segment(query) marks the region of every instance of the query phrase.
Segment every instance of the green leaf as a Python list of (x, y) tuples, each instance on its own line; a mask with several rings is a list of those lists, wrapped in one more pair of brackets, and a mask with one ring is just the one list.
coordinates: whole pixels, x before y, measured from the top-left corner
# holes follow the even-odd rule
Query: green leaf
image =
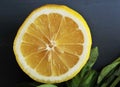
[(37, 86), (38, 87), (58, 87), (56, 85), (50, 84), (44, 84)]
[(120, 58), (117, 59), (113, 62), (102, 69), (102, 71), (101, 71), (97, 81), (97, 84), (99, 84), (103, 81), (101, 80), (104, 80), (106, 76), (112, 74), (111, 72), (113, 71), (114, 72), (113, 68), (114, 70), (120, 63)]
[(110, 86), (111, 87), (115, 87), (120, 81), (120, 75), (119, 75)]
[(80, 73), (80, 77), (84, 77), (85, 74), (92, 68), (95, 63), (97, 59), (99, 54), (98, 49), (98, 47), (96, 47), (92, 49), (90, 55), (89, 59), (85, 66), (83, 68)]
[(102, 84), (100, 84), (101, 86), (99, 87), (108, 87), (113, 80), (114, 80), (115, 76), (113, 75), (110, 76), (110, 77), (105, 80), (104, 80)]
[(96, 82), (98, 74), (97, 73), (95, 70), (91, 70), (86, 74), (88, 75), (84, 75), (86, 76), (80, 81), (82, 82), (80, 82), (78, 87), (95, 87)]
[(98, 47), (96, 47), (92, 49), (90, 55), (90, 57), (86, 65), (86, 66), (90, 68), (87, 69), (91, 69), (95, 63), (99, 54), (98, 49)]
[(116, 78), (115, 77), (114, 82), (113, 80), (110, 86), (111, 87), (115, 87), (120, 81), (120, 65), (114, 74), (113, 74)]
[(80, 82), (80, 77), (78, 75), (73, 78), (73, 79), (66, 82), (67, 86), (68, 87), (78, 87), (78, 86)]
[(101, 87), (110, 87), (111, 85), (112, 83), (113, 85), (114, 80), (118, 77), (120, 76), (120, 67), (118, 67), (112, 70), (114, 71), (110, 74), (112, 75), (107, 75), (105, 78), (101, 83), (101, 84), (98, 85)]

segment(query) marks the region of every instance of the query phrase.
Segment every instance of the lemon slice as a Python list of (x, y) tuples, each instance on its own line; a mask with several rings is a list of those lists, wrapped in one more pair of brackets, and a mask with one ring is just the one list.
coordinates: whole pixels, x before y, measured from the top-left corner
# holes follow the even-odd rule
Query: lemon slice
[(33, 11), (27, 18), (19, 29), (14, 41), (14, 45), (13, 47), (16, 58), (17, 61), (23, 71), (29, 76), (33, 79), (38, 82), (49, 83), (58, 83), (66, 81), (74, 77), (82, 68), (86, 63), (89, 57), (92, 42), (89, 28), (86, 22), (82, 16), (78, 13), (67, 6), (61, 5), (49, 4), (51, 5), (45, 5)]

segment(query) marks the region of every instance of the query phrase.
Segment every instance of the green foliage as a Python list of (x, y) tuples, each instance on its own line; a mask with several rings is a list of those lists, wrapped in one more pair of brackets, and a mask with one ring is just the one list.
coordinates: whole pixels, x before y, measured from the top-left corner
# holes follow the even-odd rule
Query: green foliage
[[(112, 70), (116, 71), (114, 70), (120, 63), (120, 58), (119, 58), (112, 63), (103, 68), (102, 71), (101, 71), (99, 76), (98, 79), (97, 83), (99, 84)], [(111, 74), (112, 74), (112, 73), (111, 72)]]
[[(116, 85), (120, 80), (119, 81), (120, 71), (120, 58), (118, 58), (110, 64), (104, 67), (101, 71), (98, 78), (97, 83), (100, 87), (111, 87), (109, 86), (114, 87), (115, 87), (115, 83)], [(110, 85), (112, 84), (113, 86)], [(114, 83), (112, 83), (112, 82), (113, 82)]]

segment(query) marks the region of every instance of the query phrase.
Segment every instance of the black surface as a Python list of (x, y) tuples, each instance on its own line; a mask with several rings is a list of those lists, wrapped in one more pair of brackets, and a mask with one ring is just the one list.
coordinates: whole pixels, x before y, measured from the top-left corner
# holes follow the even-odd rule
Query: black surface
[(120, 0), (0, 0), (0, 87), (15, 87), (16, 84), (22, 82), (29, 81), (33, 81), (21, 70), (16, 62), (12, 47), (13, 45), (13, 41), (18, 29), (25, 19), (30, 13), (32, 11), (38, 7), (42, 6), (42, 5), (51, 3), (52, 4), (63, 4), (68, 6), (73, 9), (77, 11), (83, 15), (87, 22), (91, 30), (92, 35), (93, 39), (93, 45), (92, 47), (98, 46), (99, 48), (100, 55), (94, 67), (96, 69), (99, 71), (102, 67), (110, 63), (119, 56), (120, 56)]

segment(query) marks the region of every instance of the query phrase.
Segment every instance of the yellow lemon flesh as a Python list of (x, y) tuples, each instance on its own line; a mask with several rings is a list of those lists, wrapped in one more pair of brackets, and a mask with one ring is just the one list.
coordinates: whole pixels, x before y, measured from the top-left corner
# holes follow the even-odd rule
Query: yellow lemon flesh
[(58, 83), (66, 81), (74, 77), (82, 68), (86, 63), (89, 57), (92, 42), (89, 28), (86, 22), (82, 16), (78, 13), (67, 6), (61, 5), (49, 4), (51, 5), (45, 5), (35, 10), (29, 15), (20, 28), (15, 38), (14, 43), (13, 49), (16, 57), (16, 59), (22, 70), (29, 76), (33, 79), (38, 82), (49, 83)]

